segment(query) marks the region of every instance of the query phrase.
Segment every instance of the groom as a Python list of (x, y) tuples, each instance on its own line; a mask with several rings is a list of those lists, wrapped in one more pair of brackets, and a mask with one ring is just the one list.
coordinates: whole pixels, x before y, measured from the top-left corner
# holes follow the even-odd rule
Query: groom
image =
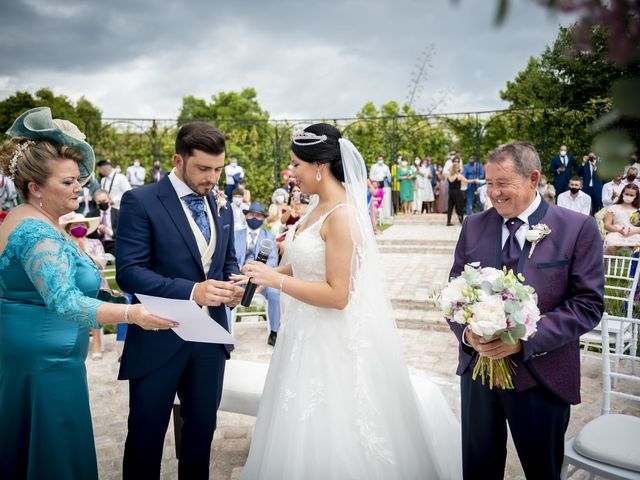
[[(232, 307), (239, 303), (243, 289), (228, 282), (230, 275), (239, 272), (234, 250), (233, 217), (231, 210), (223, 201), (217, 204), (212, 191), (219, 179), (225, 161), (225, 137), (219, 130), (201, 121), (182, 126), (176, 137), (173, 171), (157, 183), (127, 192), (122, 198), (116, 247), (117, 269), (116, 281), (124, 291), (183, 300), (191, 299), (206, 309), (213, 320), (228, 329), (225, 305)], [(129, 418), (123, 465), (123, 479), (158, 479), (165, 435), (175, 394), (180, 398), (183, 423), (180, 448), (179, 479), (207, 479), (212, 438), (216, 424), (216, 412), (221, 398), (225, 360), (229, 358), (230, 346), (184, 341), (171, 330), (159, 331), (145, 331), (134, 325), (129, 325), (118, 379), (129, 380)]]
[[(594, 219), (545, 202), (537, 192), (541, 164), (533, 145), (518, 142), (500, 146), (489, 154), (486, 170), (488, 193), (494, 208), (476, 215), (466, 217), (456, 249), (454, 264), (449, 276), (458, 277), (467, 263), (477, 262), (483, 267), (508, 268), (521, 273), (538, 294), (538, 305), (542, 316), (535, 336), (511, 346), (499, 340), (486, 341), (461, 325), (451, 322), (450, 326), (460, 341), (458, 373), (461, 377), (463, 470), (465, 478), (502, 479), (504, 475), (508, 423), (526, 478), (559, 479), (563, 459), (564, 435), (569, 421), (570, 405), (580, 403), (580, 380), (579, 337), (594, 328), (600, 320), (604, 309), (603, 296), (604, 283), (602, 242)], [(508, 357), (515, 363), (513, 376), (514, 390), (491, 389), (472, 377), (473, 366), (479, 354), (495, 360)], [(550, 234), (538, 242), (530, 259), (531, 243), (525, 239), (526, 230), (537, 224), (546, 224), (551, 230)]]

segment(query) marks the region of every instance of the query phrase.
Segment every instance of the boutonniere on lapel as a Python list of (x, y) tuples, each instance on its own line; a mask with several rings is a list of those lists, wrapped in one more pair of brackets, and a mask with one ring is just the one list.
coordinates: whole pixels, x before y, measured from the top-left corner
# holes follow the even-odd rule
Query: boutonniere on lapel
[(532, 244), (528, 256), (529, 260), (530, 259), (535, 249), (536, 245), (548, 235), (553, 231), (545, 224), (540, 223), (531, 227), (530, 229), (526, 231), (525, 238)]
[(226, 208), (227, 204), (227, 199), (225, 193), (221, 191), (217, 185), (213, 188), (213, 192), (215, 200), (217, 207), (217, 212), (220, 217), (220, 213), (223, 208)]

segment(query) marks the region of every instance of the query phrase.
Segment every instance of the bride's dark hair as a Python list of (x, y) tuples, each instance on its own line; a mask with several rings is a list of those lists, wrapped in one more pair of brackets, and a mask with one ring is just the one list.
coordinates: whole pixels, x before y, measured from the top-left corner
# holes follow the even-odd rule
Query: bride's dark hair
[(310, 163), (330, 164), (330, 168), (331, 172), (339, 181), (344, 182), (344, 172), (343, 168), (339, 142), (341, 135), (338, 129), (330, 124), (322, 123), (318, 123), (305, 128), (303, 132), (308, 132), (319, 136), (326, 135), (326, 140), (318, 142), (319, 141), (311, 139), (297, 138), (291, 145), (291, 149), (300, 160)]

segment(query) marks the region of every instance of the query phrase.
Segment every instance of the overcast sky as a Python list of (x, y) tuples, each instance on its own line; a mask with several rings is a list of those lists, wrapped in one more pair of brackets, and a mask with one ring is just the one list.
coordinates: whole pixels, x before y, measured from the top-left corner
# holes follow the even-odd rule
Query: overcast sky
[(208, 99), (217, 92), (255, 87), (260, 105), (275, 118), (330, 118), (354, 116), (368, 100), (378, 105), (390, 100), (404, 101), (409, 93), (412, 74), (424, 49), (433, 45), (433, 53), (422, 93), (413, 104), (416, 109), (425, 112), (437, 101), (439, 113), (504, 108), (498, 92), (524, 68), (530, 56), (539, 54), (555, 39), (559, 25), (569, 25), (573, 18), (551, 14), (531, 0), (512, 0), (508, 19), (499, 29), (492, 24), (498, 0), (327, 0), (319, 2), (288, 0), (227, 0), (185, 0), (166, 3), (152, 0), (0, 0), (0, 100), (20, 90), (34, 91), (45, 86), (76, 101), (82, 94), (99, 107), (105, 117), (176, 118), (184, 95)]

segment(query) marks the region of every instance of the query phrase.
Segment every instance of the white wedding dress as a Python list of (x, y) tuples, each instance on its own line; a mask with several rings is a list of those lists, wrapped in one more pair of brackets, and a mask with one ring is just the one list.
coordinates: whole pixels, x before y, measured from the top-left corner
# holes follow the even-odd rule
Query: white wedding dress
[[(243, 480), (450, 479), (462, 478), (460, 426), (439, 389), (426, 379), (411, 381), (403, 359), (398, 335), (393, 324), (391, 307), (377, 265), (369, 264), (366, 258), (360, 258), (361, 264), (352, 278), (352, 288), (348, 306), (343, 310), (315, 307), (284, 295), (282, 325), (271, 362), (259, 410), (249, 456), (241, 476)], [(292, 265), (293, 277), (313, 281), (325, 281), (325, 244), (319, 233), (328, 212), (294, 238), (295, 230), (291, 229), (285, 241), (288, 262)], [(386, 301), (370, 302), (370, 298), (386, 298)], [(365, 281), (364, 275), (377, 277), (372, 281)], [(375, 291), (362, 292), (362, 284)], [(356, 247), (356, 256), (362, 249)]]

